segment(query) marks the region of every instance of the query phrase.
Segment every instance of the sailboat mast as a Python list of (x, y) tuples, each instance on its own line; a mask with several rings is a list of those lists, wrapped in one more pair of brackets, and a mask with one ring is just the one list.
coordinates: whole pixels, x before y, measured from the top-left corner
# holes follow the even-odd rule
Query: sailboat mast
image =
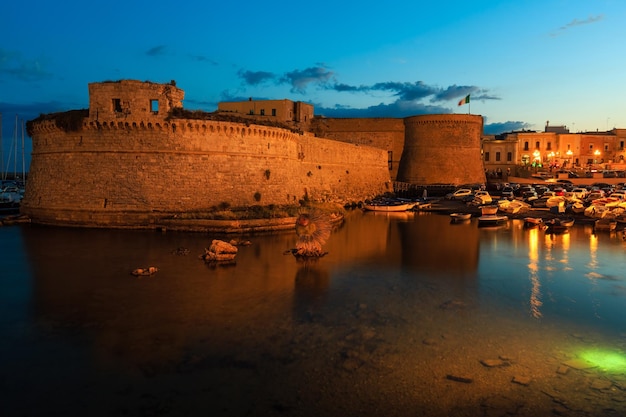
[(0, 170), (0, 178), (1, 180), (5, 180), (4, 173), (4, 151), (2, 139), (2, 115), (0, 112)]
[(18, 129), (18, 116), (17, 113), (15, 119), (14, 140), (14, 169), (13, 180), (17, 179), (16, 178), (17, 172), (17, 155)]
[(22, 136), (22, 177), (21, 179), (24, 184), (26, 179), (25, 176), (25, 143), (24, 133), (25, 129), (24, 120), (22, 120), (22, 130), (21, 128)]

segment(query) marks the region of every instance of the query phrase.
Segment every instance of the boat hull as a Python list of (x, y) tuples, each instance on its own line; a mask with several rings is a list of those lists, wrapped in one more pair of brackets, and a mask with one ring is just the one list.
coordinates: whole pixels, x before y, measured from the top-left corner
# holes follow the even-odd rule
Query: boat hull
[(413, 208), (413, 204), (364, 204), (364, 209), (368, 211), (385, 212), (400, 212), (409, 210)]

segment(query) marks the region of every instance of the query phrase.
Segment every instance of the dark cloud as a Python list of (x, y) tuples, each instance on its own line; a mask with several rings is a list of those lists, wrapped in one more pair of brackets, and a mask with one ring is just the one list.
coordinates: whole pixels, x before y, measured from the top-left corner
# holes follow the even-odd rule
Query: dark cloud
[(0, 47), (0, 74), (6, 75), (10, 78), (26, 82), (30, 82), (48, 79), (52, 78), (52, 74), (46, 71), (43, 64), (40, 60), (23, 58), (19, 52), (5, 50)]
[(389, 118), (400, 118), (424, 114), (446, 114), (452, 111), (448, 108), (437, 106), (433, 106), (413, 101), (398, 100), (389, 104), (382, 103), (377, 105), (359, 109), (342, 107), (338, 106), (333, 108), (326, 108), (319, 106), (315, 106), (315, 114), (327, 117), (346, 118), (378, 118), (382, 117)]
[(460, 98), (464, 97), (478, 90), (477, 87), (471, 86), (461, 86), (453, 85), (444, 89), (440, 89), (433, 97), (433, 101), (446, 101), (451, 100), (455, 101)]
[(243, 79), (246, 84), (254, 86), (270, 81), (275, 81), (276, 77), (273, 73), (262, 71), (249, 71), (239, 70), (237, 74), (239, 77)]
[[(378, 82), (371, 85), (351, 85), (334, 81), (336, 75), (322, 64), (302, 70), (295, 70), (279, 76), (269, 72), (239, 70), (238, 75), (246, 85), (256, 86), (266, 82), (273, 82), (277, 84), (289, 84), (293, 93), (304, 94), (309, 86), (313, 86), (342, 93), (367, 94), (384, 93), (396, 99), (390, 103), (383, 103), (363, 108), (354, 108), (338, 105), (331, 107), (325, 107), (314, 104), (316, 116), (320, 116), (340, 118), (401, 118), (426, 114), (446, 114), (454, 112), (448, 105), (451, 101), (456, 109), (457, 100), (471, 94), (471, 101), (500, 100), (500, 98), (477, 86), (465, 86), (453, 85), (443, 88), (427, 84), (422, 81), (410, 82), (396, 82), (392, 81)], [(496, 124), (485, 125), (485, 131), (493, 134), (522, 129), (529, 126), (522, 122), (508, 122)], [(225, 91), (222, 96), (222, 101), (234, 101), (247, 100), (249, 97), (236, 97)], [(256, 101), (270, 98), (254, 97)]]
[(303, 70), (295, 70), (284, 74), (279, 81), (281, 83), (286, 83), (291, 85), (291, 91), (294, 93), (304, 94), (308, 85), (310, 84), (325, 85), (334, 75), (334, 73), (323, 66), (319, 66), (315, 67), (311, 67)]
[(165, 54), (167, 49), (165, 45), (159, 45), (149, 49), (146, 51), (146, 55), (151, 56), (161, 56)]
[(433, 95), (437, 93), (437, 89), (427, 85), (421, 81), (418, 81), (413, 83), (403, 82), (405, 83), (393, 82), (383, 82), (374, 84), (371, 88), (372, 90), (387, 91), (391, 92), (402, 100), (408, 101), (419, 100)]
[(483, 130), (485, 135), (496, 135), (507, 132), (519, 131), (522, 130), (527, 129), (531, 126), (527, 123), (519, 121), (506, 121), (508, 122), (485, 124)]

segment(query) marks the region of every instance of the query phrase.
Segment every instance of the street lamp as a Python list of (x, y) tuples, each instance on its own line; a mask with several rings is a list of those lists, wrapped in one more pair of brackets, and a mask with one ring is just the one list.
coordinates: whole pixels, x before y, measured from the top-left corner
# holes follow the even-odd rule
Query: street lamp
[(571, 170), (572, 163), (571, 161), (573, 154), (573, 153), (571, 149), (568, 149), (566, 152), (568, 163), (568, 164), (570, 167)]
[(597, 164), (597, 160), (599, 157), (601, 153), (597, 148), (594, 152), (594, 164)]

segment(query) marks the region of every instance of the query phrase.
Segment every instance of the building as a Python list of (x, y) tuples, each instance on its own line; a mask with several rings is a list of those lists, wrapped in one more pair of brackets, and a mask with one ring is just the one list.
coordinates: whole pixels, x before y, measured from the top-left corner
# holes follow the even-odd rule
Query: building
[(505, 171), (510, 170), (515, 176), (522, 176), (529, 172), (565, 170), (587, 171), (596, 170), (622, 170), (626, 169), (625, 159), (626, 129), (615, 129), (604, 132), (594, 132), (572, 133), (564, 126), (551, 126), (547, 123), (544, 132), (528, 131), (519, 131), (506, 133), (495, 136), (482, 136), (482, 149), (485, 168), (488, 172)]

